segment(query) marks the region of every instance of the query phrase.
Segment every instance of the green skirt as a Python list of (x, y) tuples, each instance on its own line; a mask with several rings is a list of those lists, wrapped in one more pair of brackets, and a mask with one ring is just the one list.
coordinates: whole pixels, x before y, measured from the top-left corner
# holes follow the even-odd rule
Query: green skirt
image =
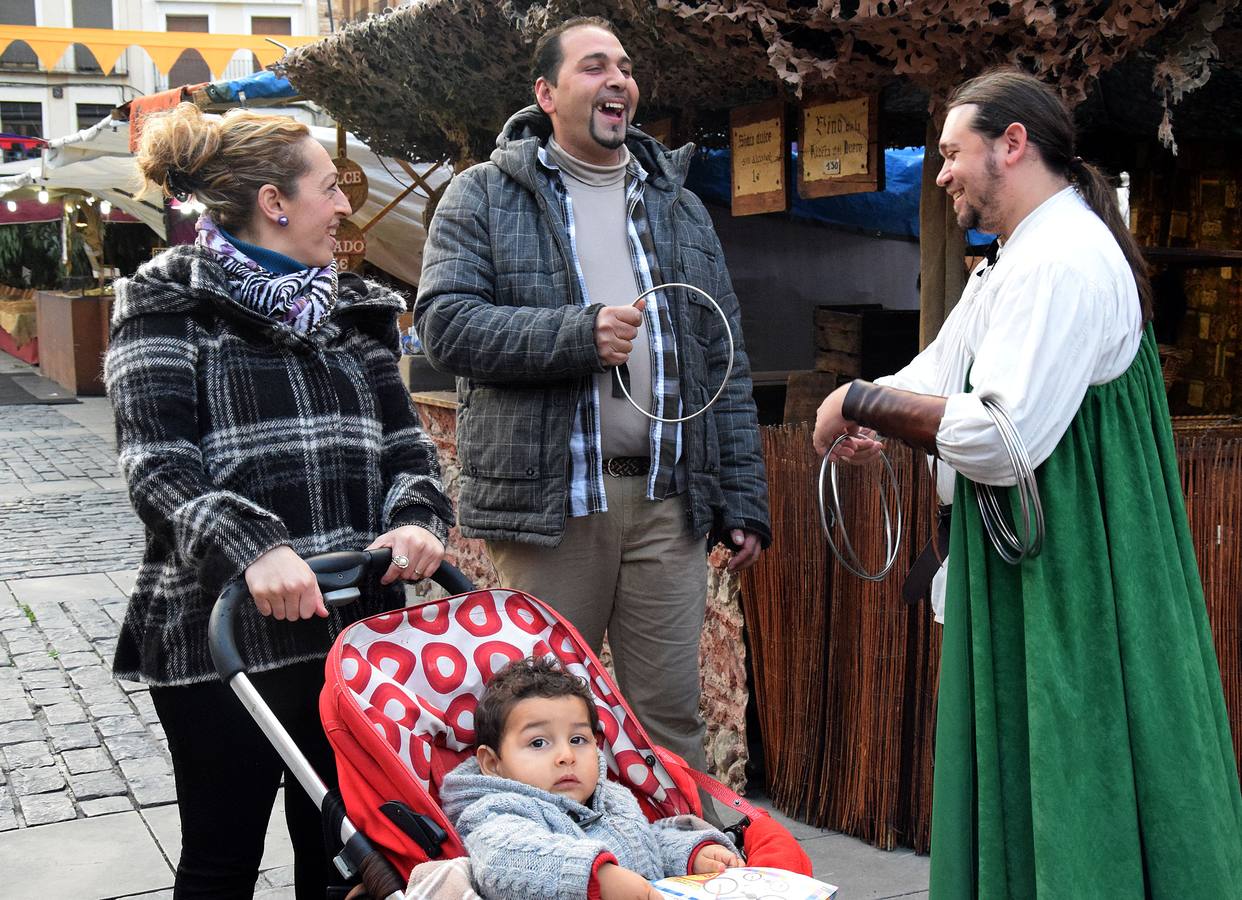
[(931, 861), (931, 898), (1221, 898), (1242, 896), (1242, 801), (1220, 679), (1182, 494), (1157, 350), (1149, 331), (1127, 373), (1107, 384), (1091, 387), (1067, 433), (1037, 474), (1047, 526), (1041, 556), (1013, 567), (1000, 559), (983, 530), (974, 483), (958, 477), (952, 527), (935, 755)]

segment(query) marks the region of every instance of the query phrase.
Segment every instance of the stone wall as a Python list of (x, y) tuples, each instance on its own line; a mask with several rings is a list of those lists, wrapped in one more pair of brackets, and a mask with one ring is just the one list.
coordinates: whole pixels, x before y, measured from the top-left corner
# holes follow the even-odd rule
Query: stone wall
[[(745, 785), (745, 771), (748, 758), (745, 727), (748, 690), (742, 616), (738, 579), (723, 568), (728, 555), (720, 546), (710, 556), (706, 621), (701, 644), (702, 710), (708, 728), (705, 741), (709, 773), (739, 792)], [(446, 492), (456, 503), (460, 479), (455, 440), (456, 414), (451, 394), (415, 394), (415, 402), (425, 430), (437, 446)], [(463, 538), (455, 526), (451, 531), (447, 557), (478, 585), (497, 585), (496, 575), (481, 541)], [(418, 587), (417, 592), (426, 593), (439, 588)], [(605, 648), (604, 663), (610, 662)]]

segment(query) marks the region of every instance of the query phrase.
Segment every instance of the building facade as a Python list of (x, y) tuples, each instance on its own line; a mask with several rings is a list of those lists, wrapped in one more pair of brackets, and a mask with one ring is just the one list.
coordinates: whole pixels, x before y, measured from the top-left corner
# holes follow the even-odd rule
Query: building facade
[[(43, 67), (27, 45), (15, 41), (0, 57), (0, 132), (49, 139), (63, 136), (94, 124), (116, 107), (137, 97), (184, 84), (241, 77), (259, 70), (253, 55), (239, 50), (224, 72), (212, 73), (196, 50), (186, 50), (167, 74), (159, 72), (143, 49), (128, 47), (108, 73), (83, 46), (72, 46), (50, 70)], [(326, 0), (59, 0), (0, 0), (0, 24), (171, 32), (181, 31), (227, 34), (302, 35), (320, 35), (320, 7)]]

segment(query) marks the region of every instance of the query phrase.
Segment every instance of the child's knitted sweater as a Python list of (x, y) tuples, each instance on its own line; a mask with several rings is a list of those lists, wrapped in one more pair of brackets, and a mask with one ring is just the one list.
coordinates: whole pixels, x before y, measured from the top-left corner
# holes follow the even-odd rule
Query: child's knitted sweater
[(628, 788), (606, 780), (605, 762), (600, 754), (600, 783), (587, 805), (510, 779), (481, 774), (477, 760), (469, 758), (445, 777), (440, 789), (440, 803), (462, 838), (470, 858), (476, 889), (489, 900), (578, 900), (599, 894), (594, 871), (605, 862), (614, 862), (651, 880), (690, 872), (695, 853), (705, 844), (719, 843), (735, 851), (727, 836), (714, 829), (687, 830), (687, 816), (649, 823)]

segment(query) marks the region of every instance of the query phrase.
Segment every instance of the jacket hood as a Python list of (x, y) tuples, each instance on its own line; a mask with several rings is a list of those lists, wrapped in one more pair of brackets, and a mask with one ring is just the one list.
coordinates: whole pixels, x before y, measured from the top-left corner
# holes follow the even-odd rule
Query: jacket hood
[[(289, 326), (271, 320), (237, 303), (230, 295), (228, 277), (208, 251), (196, 245), (179, 245), (171, 248), (141, 266), (134, 275), (117, 282), (111, 317), (111, 328), (113, 332), (130, 319), (146, 315), (217, 315), (254, 328), (275, 332), (292, 331)], [(353, 273), (341, 273), (338, 277), (338, 298), (331, 317), (381, 312), (387, 318), (406, 309), (406, 302), (401, 295), (378, 283), (366, 281)]]
[[(533, 191), (537, 183), (535, 178), (538, 149), (545, 144), (553, 132), (551, 119), (536, 105), (532, 104), (512, 115), (502, 129), (496, 140), (496, 147), (490, 158), (500, 169)], [(632, 156), (647, 171), (653, 185), (661, 189), (675, 191), (684, 185), (695, 146), (691, 143), (675, 150), (670, 150), (637, 128), (629, 126), (625, 143)]]
[(440, 789), (440, 799), (446, 814), (459, 830), (471, 831), (473, 815), (462, 820), (462, 814), (477, 801), (487, 799), (489, 808), (505, 794), (516, 795), (520, 800), (519, 805), (529, 805), (532, 800), (550, 804), (582, 825), (597, 818), (611, 807), (605, 757), (602, 751), (599, 756), (599, 782), (593, 795), (585, 805), (563, 795), (553, 793), (510, 779), (482, 774), (477, 758), (470, 757), (445, 776)]

